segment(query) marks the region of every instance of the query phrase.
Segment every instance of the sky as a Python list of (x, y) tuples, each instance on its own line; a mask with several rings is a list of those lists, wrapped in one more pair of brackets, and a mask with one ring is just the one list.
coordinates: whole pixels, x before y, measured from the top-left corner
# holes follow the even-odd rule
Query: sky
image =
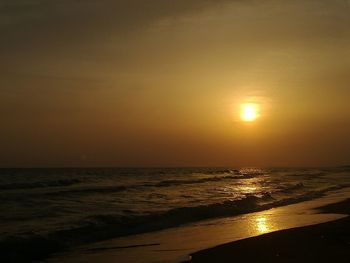
[[(275, 166), (324, 166), (350, 164), (350, 1), (342, 0), (102, 0), (0, 0), (0, 167), (121, 166)], [(258, 118), (250, 123), (240, 119), (240, 110), (246, 102), (258, 107)]]

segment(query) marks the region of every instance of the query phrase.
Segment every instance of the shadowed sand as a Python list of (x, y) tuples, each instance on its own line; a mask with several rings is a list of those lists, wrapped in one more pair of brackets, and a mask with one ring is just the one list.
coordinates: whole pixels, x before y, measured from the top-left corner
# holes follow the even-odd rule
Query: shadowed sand
[[(193, 253), (191, 263), (204, 262), (287, 262), (350, 262), (350, 216), (330, 222), (315, 225), (285, 230), (266, 234), (229, 243), (212, 248)], [(326, 213), (350, 214), (350, 199), (341, 202), (324, 206), (320, 208), (321, 212)]]
[[(337, 209), (337, 206), (343, 207), (342, 201), (350, 197), (350, 189), (346, 188), (332, 192), (321, 198), (295, 204), (237, 216), (203, 221), (166, 230), (113, 239), (77, 247), (67, 253), (58, 254), (45, 261), (47, 263), (92, 263), (96, 262), (103, 263), (178, 263), (189, 259), (189, 254), (222, 244), (285, 229), (308, 226), (331, 221), (347, 217), (339, 213), (343, 213), (342, 209)], [(197, 262), (217, 262), (217, 258), (227, 262), (243, 262), (243, 260), (234, 261), (232, 258), (228, 257), (215, 256), (215, 260), (212, 259), (205, 261), (201, 257)], [(321, 206), (329, 205), (326, 214), (316, 209)], [(247, 249), (247, 254), (252, 253), (249, 246)], [(206, 252), (195, 253), (195, 260), (199, 254)], [(240, 257), (244, 259), (245, 254), (243, 252)], [(261, 261), (251, 260), (248, 262), (259, 262)], [(264, 248), (270, 250), (270, 245)], [(337, 203), (341, 205), (334, 205)]]

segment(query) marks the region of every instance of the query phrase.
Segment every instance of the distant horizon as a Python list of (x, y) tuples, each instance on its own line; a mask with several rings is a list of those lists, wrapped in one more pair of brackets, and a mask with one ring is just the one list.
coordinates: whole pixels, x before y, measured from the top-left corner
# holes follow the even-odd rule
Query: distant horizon
[(306, 169), (311, 168), (309, 169), (316, 168), (333, 168), (350, 167), (350, 164), (346, 164), (342, 165), (338, 165), (316, 166), (48, 166), (24, 167), (26, 166), (20, 167), (0, 167), (0, 169), (178, 169), (176, 168), (183, 169), (181, 168), (188, 169), (192, 169), (190, 168), (197, 169), (203, 168), (216, 169), (247, 169), (251, 168), (262, 169), (276, 169), (293, 168), (297, 168), (301, 169), (306, 168)]
[[(276, 239), (277, 246), (249, 246), (241, 253), (244, 260), (249, 253), (265, 262), (296, 258), (306, 261), (322, 254), (325, 239), (312, 227), (301, 228), (307, 235), (289, 235), (291, 228), (304, 226), (342, 217), (347, 213), (350, 202), (340, 203), (345, 209), (334, 214), (320, 213), (320, 206), (350, 195), (350, 0), (58, 0), (0, 0), (0, 203), (1, 217), (0, 262), (25, 262), (30, 261), (127, 263), (152, 262), (195, 262), (202, 249), (213, 246), (221, 250), (220, 245), (234, 240), (255, 237), (265, 243), (264, 233), (288, 229), (283, 240)], [(350, 237), (350, 218), (329, 233), (335, 239), (329, 240), (329, 257), (339, 250), (350, 254), (350, 250), (333, 244), (340, 237)], [(236, 254), (231, 251), (204, 258), (204, 262), (235, 262)], [(308, 241), (315, 251), (305, 256)], [(342, 229), (349, 230), (349, 235), (338, 235)], [(296, 248), (289, 245), (305, 238)], [(223, 250), (236, 247), (226, 243)]]

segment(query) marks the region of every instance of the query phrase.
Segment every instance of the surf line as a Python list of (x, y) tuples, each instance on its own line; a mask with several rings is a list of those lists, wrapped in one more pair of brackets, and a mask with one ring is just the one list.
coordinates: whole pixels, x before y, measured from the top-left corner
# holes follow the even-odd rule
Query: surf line
[(107, 247), (103, 247), (87, 249), (86, 251), (91, 252), (101, 251), (105, 250), (122, 249), (133, 248), (140, 247), (153, 246), (157, 246), (161, 244), (159, 243), (153, 243), (149, 244), (139, 244), (124, 246), (119, 246)]

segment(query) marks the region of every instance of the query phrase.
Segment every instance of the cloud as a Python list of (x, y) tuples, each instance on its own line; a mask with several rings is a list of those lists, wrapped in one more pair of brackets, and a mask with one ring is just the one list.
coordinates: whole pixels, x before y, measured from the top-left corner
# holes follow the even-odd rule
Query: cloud
[[(166, 18), (175, 18), (181, 15), (195, 13), (204, 9), (230, 3), (237, 3), (246, 7), (240, 8), (236, 12), (232, 8), (232, 18), (229, 25), (220, 25), (220, 27), (238, 30), (244, 36), (244, 28), (248, 28), (248, 34), (250, 28), (256, 28), (263, 33), (266, 28), (258, 24), (270, 26), (272, 33), (281, 34), (285, 37), (305, 32), (311, 37), (321, 31), (326, 30), (326, 34), (346, 34), (349, 23), (347, 2), (343, 0), (303, 1), (284, 1), (268, 0), (264, 1), (248, 0), (124, 0), (87, 0), (83, 1), (75, 0), (0, 0), (0, 33), (3, 37), (0, 46), (0, 54), (7, 54), (21, 50), (33, 50), (45, 48), (52, 46), (80, 46), (86, 43), (90, 43), (100, 36), (106, 36), (111, 35), (125, 39), (130, 32), (138, 31), (159, 20)], [(242, 14), (247, 17), (251, 17), (253, 21), (247, 21), (243, 24), (239, 24), (246, 19), (237, 20)], [(307, 21), (307, 14), (314, 17), (318, 16), (316, 22), (312, 22), (312, 17)], [(306, 32), (303, 25), (310, 31)], [(273, 32), (273, 27), (279, 30)], [(241, 29), (237, 28), (237, 24), (241, 26)], [(324, 21), (328, 21), (327, 25)]]
[(80, 41), (83, 39), (87, 40), (97, 34), (113, 32), (114, 33), (124, 34), (134, 29), (141, 28), (158, 19), (167, 16), (176, 16), (183, 13), (195, 11), (204, 7), (228, 1), (224, 0), (217, 1), (211, 0), (179, 0), (175, 1), (167, 0), (150, 0), (146, 1), (134, 0), (89, 0), (85, 1), (71, 0), (32, 0), (28, 1), (18, 0), (2, 0), (0, 4), (0, 31), (3, 40), (0, 44), (0, 52), (6, 50), (20, 48), (25, 44), (29, 48), (33, 48), (36, 46), (43, 46), (51, 44), (61, 44), (67, 41), (69, 42)]

